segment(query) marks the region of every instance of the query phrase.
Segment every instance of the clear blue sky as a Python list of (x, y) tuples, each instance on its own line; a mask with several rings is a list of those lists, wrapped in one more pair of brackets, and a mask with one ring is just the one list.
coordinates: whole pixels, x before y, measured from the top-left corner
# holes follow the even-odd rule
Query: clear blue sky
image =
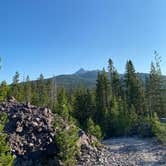
[(162, 67), (163, 74), (166, 74), (166, 6), (166, 0), (5, 0), (0, 2), (0, 55), (2, 58), (2, 67), (0, 80), (6, 80), (10, 83), (15, 71), (19, 71), (22, 78), (28, 74), (33, 79), (37, 78), (41, 72), (46, 77), (68, 73), (72, 73), (82, 67), (89, 70), (94, 69), (100, 69), (107, 66), (107, 62), (108, 58), (112, 58), (116, 66), (120, 73), (124, 72), (125, 63), (127, 59), (132, 59), (135, 65), (136, 70), (140, 72), (148, 72), (150, 67), (150, 63), (153, 58), (153, 51), (157, 50), (163, 58)]

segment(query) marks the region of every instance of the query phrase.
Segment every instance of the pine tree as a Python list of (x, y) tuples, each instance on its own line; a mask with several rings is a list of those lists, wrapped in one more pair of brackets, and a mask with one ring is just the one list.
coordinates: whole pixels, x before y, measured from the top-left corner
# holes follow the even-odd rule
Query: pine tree
[(37, 81), (38, 98), (40, 100), (38, 101), (38, 105), (43, 106), (47, 106), (48, 104), (48, 95), (46, 85), (43, 74), (40, 74), (40, 76), (38, 80)]
[(110, 83), (113, 97), (114, 96), (116, 96), (116, 98), (120, 98), (124, 97), (124, 92), (123, 94), (121, 82), (119, 74), (115, 68), (113, 64), (113, 62), (110, 58), (108, 62), (108, 67), (110, 75)]
[(102, 132), (100, 126), (99, 125), (95, 125), (95, 124), (91, 118), (90, 117), (87, 121), (87, 133), (94, 136), (100, 140), (101, 140), (102, 136)]
[(148, 106), (150, 115), (151, 115), (155, 112), (157, 113), (159, 117), (162, 117), (165, 113), (165, 107), (164, 103), (165, 103), (164, 97), (164, 93), (166, 92), (164, 88), (165, 88), (164, 80), (163, 80), (161, 72), (160, 65), (161, 60), (156, 51), (155, 54), (155, 62), (153, 62), (151, 63), (151, 67), (150, 76), (148, 82), (148, 91), (147, 89), (148, 96)]
[(20, 76), (19, 72), (16, 72), (13, 78), (13, 80), (9, 93), (9, 95), (14, 97), (19, 101), (20, 101), (22, 97), (21, 98), (22, 93), (21, 92), (21, 87), (23, 86), (19, 85), (19, 76)]
[(86, 91), (82, 90), (84, 89), (79, 88), (75, 93), (74, 98), (74, 107), (73, 105), (74, 109), (73, 114), (74, 116), (78, 121), (80, 125), (83, 129), (86, 129), (87, 127), (87, 122), (88, 118), (93, 118), (95, 111), (95, 102), (93, 93), (88, 90)]
[(24, 100), (27, 102), (31, 102), (32, 91), (31, 90), (31, 85), (29, 76), (26, 77), (26, 82), (24, 84)]
[(64, 88), (62, 88), (58, 91), (57, 100), (57, 106), (55, 110), (55, 114), (56, 113), (60, 115), (65, 119), (69, 120), (70, 109), (70, 105), (68, 101), (67, 94), (67, 93)]
[(1, 113), (0, 116), (0, 166), (12, 166), (13, 164), (14, 157), (12, 155), (10, 151), (10, 149), (7, 143), (7, 137), (5, 133), (4, 135), (3, 129), (7, 121), (7, 114), (5, 113)]
[(54, 124), (56, 131), (55, 143), (56, 143), (58, 149), (57, 150), (58, 156), (63, 164), (63, 166), (75, 166), (76, 164), (76, 156), (80, 155), (79, 154), (79, 149), (77, 145), (78, 137), (78, 128), (74, 125), (69, 123), (66, 119), (62, 119), (61, 117), (57, 116), (55, 116), (55, 124)]
[(32, 95), (31, 99), (31, 103), (34, 105), (39, 105), (39, 101), (38, 88), (37, 83), (38, 85), (37, 81), (35, 81), (31, 83), (32, 94), (30, 95)]
[(9, 92), (9, 87), (6, 82), (7, 81), (2, 81), (1, 85), (0, 86), (0, 101), (2, 101), (6, 99), (7, 98), (8, 90)]
[(145, 91), (143, 85), (139, 79), (137, 78), (133, 64), (131, 60), (128, 60), (126, 66), (125, 80), (125, 85), (126, 99), (128, 107), (128, 110), (131, 110), (132, 104), (135, 108), (137, 113), (140, 114), (144, 114), (144, 112), (146, 112), (145, 94)]
[(97, 123), (101, 125), (103, 130), (105, 123), (105, 116), (107, 112), (110, 108), (111, 94), (109, 80), (106, 73), (104, 69), (103, 70), (100, 74), (99, 72), (98, 75), (96, 87), (96, 118), (95, 118)]
[(50, 108), (53, 109), (55, 105), (57, 98), (57, 92), (56, 81), (56, 77), (53, 77), (50, 82), (49, 87), (49, 99), (50, 97), (49, 102)]

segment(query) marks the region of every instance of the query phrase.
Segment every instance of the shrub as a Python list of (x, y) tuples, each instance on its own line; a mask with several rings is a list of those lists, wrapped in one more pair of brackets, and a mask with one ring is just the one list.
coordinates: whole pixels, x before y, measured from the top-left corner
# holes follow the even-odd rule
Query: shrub
[(55, 140), (58, 147), (58, 156), (63, 164), (65, 166), (72, 166), (76, 164), (76, 157), (79, 153), (78, 154), (79, 150), (76, 143), (78, 139), (78, 129), (72, 124), (63, 120), (62, 118), (58, 117), (56, 117), (55, 122), (56, 133), (57, 133)]
[(153, 121), (153, 119), (152, 121), (153, 117), (149, 117), (149, 116), (146, 117), (140, 116), (138, 120), (137, 134), (142, 137), (153, 137), (154, 135), (152, 131)]
[(152, 130), (153, 134), (155, 135), (158, 140), (159, 141), (164, 144), (166, 145), (166, 124), (160, 122), (157, 116), (157, 114), (155, 114), (153, 119), (153, 123)]
[(6, 134), (3, 133), (3, 129), (5, 124), (7, 121), (7, 114), (3, 113), (0, 116), (0, 166), (12, 166), (13, 161), (14, 159), (10, 151), (10, 149), (6, 141)]
[(88, 134), (90, 134), (94, 136), (100, 140), (101, 140), (102, 136), (102, 132), (100, 126), (99, 125), (95, 125), (92, 119), (90, 118), (89, 117), (87, 124), (87, 130)]

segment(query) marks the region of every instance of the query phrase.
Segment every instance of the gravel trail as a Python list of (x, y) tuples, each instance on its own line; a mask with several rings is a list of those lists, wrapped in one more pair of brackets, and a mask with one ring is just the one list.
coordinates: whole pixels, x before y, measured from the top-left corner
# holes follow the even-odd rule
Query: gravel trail
[(98, 165), (112, 166), (166, 166), (166, 147), (159, 145), (155, 140), (151, 139), (130, 138), (116, 138), (114, 139), (110, 139), (103, 141), (103, 144), (105, 144), (109, 153), (104, 157), (108, 158), (104, 160), (108, 162), (101, 164)]

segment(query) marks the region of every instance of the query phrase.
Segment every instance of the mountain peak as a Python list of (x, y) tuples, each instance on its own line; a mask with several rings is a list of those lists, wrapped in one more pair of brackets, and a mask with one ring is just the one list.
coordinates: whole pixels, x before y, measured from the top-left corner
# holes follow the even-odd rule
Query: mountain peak
[(74, 73), (78, 75), (80, 74), (83, 74), (87, 72), (84, 68), (80, 68), (77, 72)]

